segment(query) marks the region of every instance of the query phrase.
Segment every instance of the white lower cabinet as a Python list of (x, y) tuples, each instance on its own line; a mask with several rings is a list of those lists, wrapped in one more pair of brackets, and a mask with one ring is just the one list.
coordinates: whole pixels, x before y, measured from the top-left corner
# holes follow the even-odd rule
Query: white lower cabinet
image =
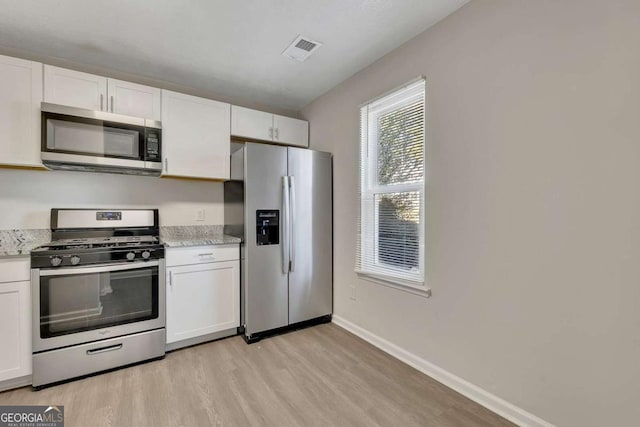
[(31, 297), (29, 275), (29, 259), (23, 259), (16, 260), (10, 259), (0, 259), (0, 382), (8, 381), (31, 374)]
[(195, 344), (200, 336), (208, 339), (221, 337), (220, 333), (229, 332), (225, 335), (233, 335), (240, 323), (239, 302), (240, 281), (239, 276), (239, 245), (214, 246), (179, 248), (167, 248), (167, 314), (166, 323), (167, 343), (171, 349), (181, 347), (173, 343), (184, 342), (184, 345)]

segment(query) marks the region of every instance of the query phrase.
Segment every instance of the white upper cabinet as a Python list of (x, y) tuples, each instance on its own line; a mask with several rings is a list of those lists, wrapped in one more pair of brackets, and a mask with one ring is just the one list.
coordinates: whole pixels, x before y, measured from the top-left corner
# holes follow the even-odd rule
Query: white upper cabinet
[(57, 67), (44, 65), (44, 98), (45, 102), (87, 109), (97, 111), (103, 111), (156, 120), (161, 120), (161, 93), (160, 89), (147, 86)]
[(273, 114), (237, 106), (232, 106), (231, 134), (235, 136), (256, 139), (271, 141), (273, 138)]
[(274, 115), (274, 141), (279, 143), (304, 147), (308, 147), (308, 141), (309, 129), (307, 121), (286, 117), (278, 115)]
[(172, 176), (224, 180), (228, 180), (230, 172), (230, 104), (169, 91), (162, 90), (162, 148), (164, 157), (163, 176)]
[(0, 164), (33, 167), (42, 167), (40, 156), (40, 104), (42, 100), (42, 64), (35, 62), (0, 55)]
[(238, 137), (266, 141), (283, 144), (304, 147), (308, 147), (308, 121), (281, 116), (237, 106), (232, 106), (231, 117), (231, 135)]
[(113, 79), (108, 79), (108, 91), (109, 111), (120, 114), (146, 118), (161, 121), (161, 91), (160, 89), (134, 83)]
[(44, 67), (44, 101), (50, 103), (64, 105), (98, 111), (106, 111), (107, 93), (107, 78), (77, 71), (46, 65)]

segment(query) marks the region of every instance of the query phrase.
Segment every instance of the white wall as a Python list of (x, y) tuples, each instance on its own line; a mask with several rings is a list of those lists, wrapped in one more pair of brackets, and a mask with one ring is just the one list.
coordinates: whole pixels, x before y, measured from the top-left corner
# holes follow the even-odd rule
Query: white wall
[[(640, 3), (636, 0), (476, 0), (307, 106), (301, 114), (311, 122), (311, 146), (334, 153), (334, 212), (335, 314), (554, 424), (565, 426), (637, 425), (640, 418), (640, 148)], [(358, 171), (358, 105), (421, 74), (427, 77), (428, 138), (427, 143), (427, 277), (434, 297), (427, 299), (356, 278), (354, 271)], [(350, 286), (356, 286), (356, 301), (350, 299)]]
[[(50, 228), (50, 209), (62, 207), (135, 208), (149, 207), (160, 209), (160, 225), (215, 225), (224, 223), (223, 210), (223, 185), (217, 182), (92, 173), (57, 171), (41, 171), (10, 169), (0, 169), (0, 229), (25, 228)], [(205, 221), (196, 221), (196, 212), (200, 209), (205, 209)]]

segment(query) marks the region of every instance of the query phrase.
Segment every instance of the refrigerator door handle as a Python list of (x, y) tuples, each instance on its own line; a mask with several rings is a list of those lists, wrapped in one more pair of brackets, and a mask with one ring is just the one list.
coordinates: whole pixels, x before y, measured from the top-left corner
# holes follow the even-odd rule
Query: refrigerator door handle
[(282, 257), (282, 270), (283, 274), (287, 274), (289, 270), (289, 247), (290, 243), (289, 228), (290, 203), (289, 196), (289, 176), (283, 176), (282, 187), (282, 219), (281, 224), (283, 240), (281, 243)]
[(290, 234), (289, 238), (290, 254), (290, 264), (289, 271), (294, 273), (295, 269), (295, 219), (296, 215), (295, 190), (295, 183), (294, 176), (289, 176), (289, 193), (290, 191), (289, 200), (290, 205), (289, 212), (290, 217), (289, 221)]

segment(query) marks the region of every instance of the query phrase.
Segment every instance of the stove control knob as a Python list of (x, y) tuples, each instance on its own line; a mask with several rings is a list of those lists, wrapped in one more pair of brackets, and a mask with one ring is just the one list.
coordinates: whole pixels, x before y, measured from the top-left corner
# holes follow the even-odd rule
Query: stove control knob
[(55, 256), (50, 259), (51, 265), (55, 267), (59, 266), (62, 262), (62, 260), (60, 257), (56, 256)]
[(150, 255), (150, 252), (148, 250), (144, 250), (146, 251), (143, 251), (141, 255), (143, 259), (149, 259)]
[(127, 260), (132, 261), (130, 260), (134, 260), (135, 256), (135, 253), (133, 252), (128, 252), (126, 255)]
[(70, 258), (71, 265), (78, 265), (80, 262), (80, 257), (75, 255)]

